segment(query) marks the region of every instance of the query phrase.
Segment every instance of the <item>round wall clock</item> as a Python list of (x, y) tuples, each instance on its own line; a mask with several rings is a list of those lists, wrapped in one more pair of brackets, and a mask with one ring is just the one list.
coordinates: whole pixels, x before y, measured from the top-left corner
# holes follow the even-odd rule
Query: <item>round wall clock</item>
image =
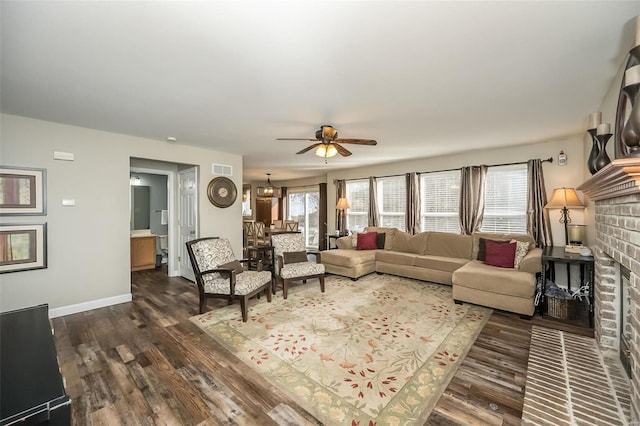
[(208, 185), (207, 192), (208, 198), (213, 205), (222, 208), (226, 208), (232, 205), (235, 201), (237, 197), (237, 189), (233, 181), (225, 177), (217, 177), (212, 179)]

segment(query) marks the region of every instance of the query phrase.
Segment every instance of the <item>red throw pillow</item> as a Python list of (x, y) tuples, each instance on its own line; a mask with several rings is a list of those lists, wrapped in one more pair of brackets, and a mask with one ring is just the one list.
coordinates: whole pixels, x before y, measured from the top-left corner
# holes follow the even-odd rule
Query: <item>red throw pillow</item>
[(373, 250), (377, 249), (377, 232), (370, 232), (368, 233), (361, 233), (357, 235), (357, 245), (356, 250)]
[(517, 243), (500, 243), (490, 240), (486, 240), (485, 245), (486, 251), (485, 264), (498, 267), (513, 269)]

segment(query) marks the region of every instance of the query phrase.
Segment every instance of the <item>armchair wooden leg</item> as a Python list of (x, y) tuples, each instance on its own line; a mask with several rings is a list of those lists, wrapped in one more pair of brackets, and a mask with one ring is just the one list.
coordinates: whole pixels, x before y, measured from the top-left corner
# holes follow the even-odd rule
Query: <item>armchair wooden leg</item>
[(321, 292), (324, 293), (325, 291), (325, 277), (326, 276), (322, 275), (319, 277)]
[(267, 301), (270, 302), (272, 301), (272, 296), (271, 287), (267, 287), (266, 289), (265, 287), (265, 294), (267, 298)]
[(246, 295), (241, 298), (240, 297), (240, 302), (242, 314), (242, 320), (243, 322), (247, 322), (248, 318), (248, 308), (247, 306), (248, 298)]
[(288, 290), (289, 282), (287, 279), (283, 279), (283, 295), (284, 299), (287, 299), (288, 294)]
[(200, 297), (199, 309), (199, 313), (202, 314), (205, 312), (206, 306), (206, 298), (204, 297)]

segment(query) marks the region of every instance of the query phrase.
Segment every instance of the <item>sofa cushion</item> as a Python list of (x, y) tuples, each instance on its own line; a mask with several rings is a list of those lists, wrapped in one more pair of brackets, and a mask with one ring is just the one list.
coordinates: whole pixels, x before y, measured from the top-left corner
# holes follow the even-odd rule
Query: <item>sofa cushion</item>
[(499, 242), (490, 240), (486, 240), (486, 252), (485, 263), (492, 266), (507, 268), (514, 268), (514, 264), (516, 248), (516, 242), (511, 243), (507, 242)]
[(453, 273), (452, 280), (454, 286), (459, 285), (463, 287), (472, 288), (483, 291), (520, 297), (529, 298), (533, 297), (535, 290), (535, 275), (533, 274), (512, 269), (499, 268), (484, 264), (483, 261), (473, 260), (460, 268)]
[(425, 232), (414, 235), (399, 231), (395, 233), (391, 250), (408, 253), (423, 254), (426, 250), (427, 242), (429, 233)]
[(362, 233), (358, 234), (357, 241), (357, 245), (356, 250), (377, 250), (377, 232), (369, 232), (367, 233)]
[(345, 236), (343, 237), (337, 238), (335, 242), (337, 248), (340, 249), (344, 249), (353, 250), (354, 248), (352, 244), (352, 237), (350, 236)]
[(415, 256), (414, 263), (416, 267), (426, 268), (431, 269), (449, 272), (453, 272), (465, 265), (469, 261), (466, 259), (426, 255), (419, 256)]
[(385, 233), (385, 243), (384, 250), (390, 250), (393, 242), (394, 237), (396, 232), (402, 232), (395, 228), (383, 227), (365, 227), (364, 232), (370, 232)]
[(524, 258), (529, 251), (530, 247), (530, 243), (523, 241), (511, 240), (510, 243), (516, 243), (516, 246), (514, 262), (514, 268), (519, 269), (521, 263)]
[(355, 250), (349, 250), (337, 249), (335, 250), (326, 250), (321, 252), (321, 262), (344, 267), (353, 267), (360, 264), (370, 262), (375, 262), (375, 258), (377, 250), (363, 250), (359, 251)]
[(383, 262), (391, 264), (410, 266), (414, 266), (414, 260), (416, 256), (414, 254), (398, 252), (394, 251), (386, 250), (381, 250), (376, 253), (376, 262)]
[(473, 236), (440, 232), (428, 232), (427, 249), (423, 254), (436, 256), (462, 258), (465, 259), (471, 259)]
[(482, 260), (484, 259), (479, 259), (478, 255), (480, 247), (480, 238), (489, 239), (496, 241), (510, 241), (512, 240), (530, 242), (530, 249), (535, 247), (535, 241), (530, 235), (526, 234), (504, 234), (482, 233), (475, 233), (472, 235), (473, 243), (473, 248), (472, 259), (477, 259)]

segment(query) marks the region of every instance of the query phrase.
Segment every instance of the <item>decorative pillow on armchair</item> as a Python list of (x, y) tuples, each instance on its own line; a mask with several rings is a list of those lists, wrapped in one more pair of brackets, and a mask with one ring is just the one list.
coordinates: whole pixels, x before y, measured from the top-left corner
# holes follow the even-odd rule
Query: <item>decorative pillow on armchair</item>
[(283, 263), (286, 264), (306, 262), (308, 262), (308, 259), (306, 251), (302, 251), (300, 252), (284, 252), (283, 255)]
[(377, 232), (370, 232), (368, 233), (364, 233), (358, 234), (357, 239), (357, 245), (356, 250), (377, 250)]
[(485, 245), (486, 251), (485, 264), (498, 267), (507, 268), (514, 268), (516, 248), (517, 244), (508, 242), (502, 243), (491, 240), (486, 240)]

